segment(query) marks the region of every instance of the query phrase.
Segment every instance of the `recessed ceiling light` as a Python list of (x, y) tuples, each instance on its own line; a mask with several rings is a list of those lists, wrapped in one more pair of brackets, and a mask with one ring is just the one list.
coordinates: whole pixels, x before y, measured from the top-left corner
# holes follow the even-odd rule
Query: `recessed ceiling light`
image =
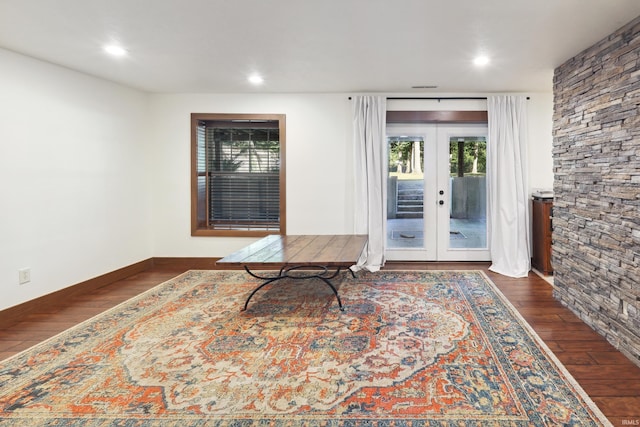
[(264, 81), (264, 80), (260, 75), (254, 74), (250, 76), (249, 75), (248, 81), (249, 79), (249, 82), (255, 85), (259, 85), (263, 83)]
[(479, 66), (479, 67), (488, 65), (490, 61), (488, 56), (483, 55), (479, 55), (473, 60), (474, 65)]
[(112, 44), (108, 45), (103, 46), (104, 51), (111, 55), (116, 56), (125, 56), (127, 53), (126, 49), (118, 45)]

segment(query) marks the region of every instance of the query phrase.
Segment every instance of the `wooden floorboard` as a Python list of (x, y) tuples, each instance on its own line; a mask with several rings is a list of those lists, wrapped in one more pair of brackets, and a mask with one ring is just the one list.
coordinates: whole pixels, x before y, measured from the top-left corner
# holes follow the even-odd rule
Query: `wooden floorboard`
[[(611, 422), (615, 426), (640, 425), (640, 369), (572, 313), (553, 298), (551, 285), (533, 273), (527, 278), (517, 279), (504, 277), (489, 271), (487, 263), (443, 263), (396, 262), (388, 263), (385, 270), (454, 270), (477, 269), (484, 271), (540, 336)], [(0, 329), (0, 360), (14, 355), (133, 297), (194, 267), (197, 262), (190, 259), (175, 263), (168, 259), (157, 263), (150, 269), (83, 294), (73, 296), (63, 303), (41, 308), (37, 313), (27, 314), (16, 323)]]

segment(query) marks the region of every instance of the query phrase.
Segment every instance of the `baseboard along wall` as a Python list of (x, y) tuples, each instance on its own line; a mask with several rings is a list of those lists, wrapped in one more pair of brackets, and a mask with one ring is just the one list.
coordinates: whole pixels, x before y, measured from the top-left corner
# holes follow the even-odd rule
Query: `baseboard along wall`
[(196, 269), (207, 270), (217, 269), (216, 262), (221, 258), (177, 257), (154, 257), (130, 265), (68, 287), (9, 308), (4, 310), (0, 311), (0, 328), (6, 328), (21, 321), (30, 314), (35, 313), (45, 307), (61, 303), (73, 296), (78, 296), (142, 272), (154, 267), (162, 267), (186, 270)]

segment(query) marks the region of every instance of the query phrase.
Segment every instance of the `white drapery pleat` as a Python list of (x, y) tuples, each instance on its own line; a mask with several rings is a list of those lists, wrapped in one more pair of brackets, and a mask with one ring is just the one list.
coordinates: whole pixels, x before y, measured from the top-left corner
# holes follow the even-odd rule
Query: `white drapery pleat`
[(530, 249), (527, 143), (527, 129), (526, 98), (521, 96), (490, 96), (487, 101), (488, 119), (488, 144), (489, 148), (488, 159), (489, 166), (488, 171), (488, 197), (490, 217), (490, 226), (489, 235), (492, 263), (490, 270), (511, 277), (526, 277), (531, 268)]
[(355, 151), (355, 234), (368, 234), (368, 242), (359, 260), (352, 270), (357, 271), (363, 269), (370, 271), (378, 271), (384, 264), (384, 257), (386, 238), (385, 208), (387, 187), (386, 172), (386, 98), (375, 96), (355, 96), (352, 101), (353, 123), (353, 135)]

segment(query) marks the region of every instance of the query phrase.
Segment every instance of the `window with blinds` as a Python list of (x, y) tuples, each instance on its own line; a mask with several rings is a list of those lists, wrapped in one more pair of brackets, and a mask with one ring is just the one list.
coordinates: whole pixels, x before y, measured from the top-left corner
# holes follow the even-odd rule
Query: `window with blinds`
[(285, 136), (285, 115), (209, 114), (194, 114), (192, 120), (192, 235), (229, 235), (260, 236), (270, 234), (285, 234), (284, 148)]

